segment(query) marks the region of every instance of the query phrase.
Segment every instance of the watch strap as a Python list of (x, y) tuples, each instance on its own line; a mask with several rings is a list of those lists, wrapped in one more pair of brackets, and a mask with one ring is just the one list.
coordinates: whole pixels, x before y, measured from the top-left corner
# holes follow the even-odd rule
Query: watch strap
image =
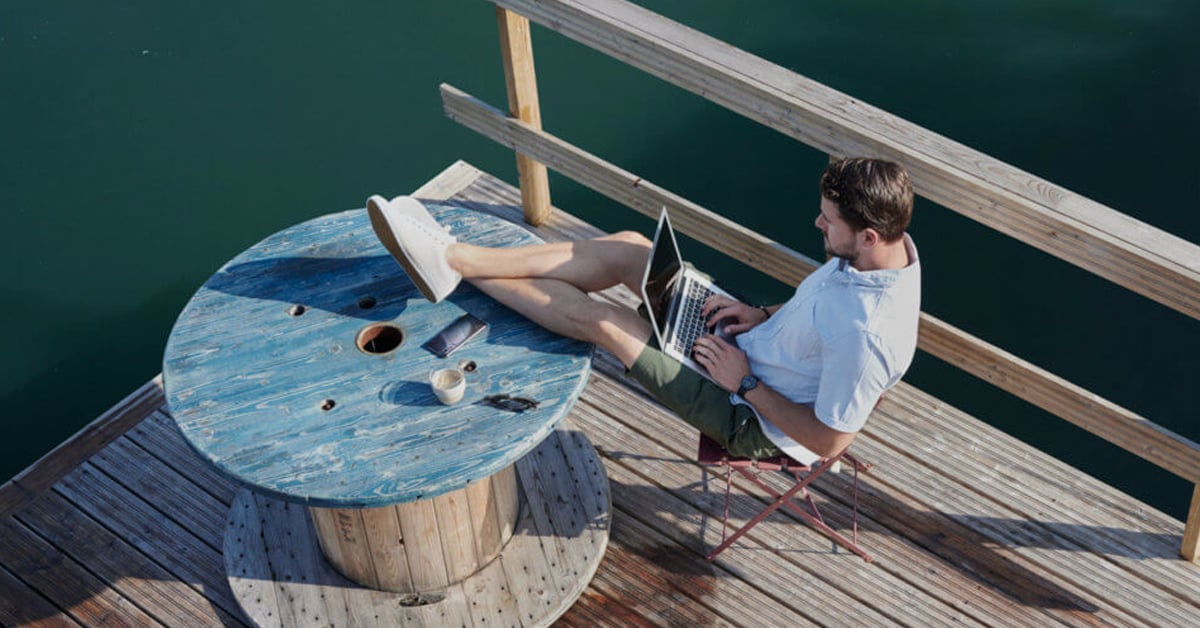
[(736, 393), (740, 398), (751, 389), (756, 388), (760, 381), (758, 377), (751, 374), (743, 377)]

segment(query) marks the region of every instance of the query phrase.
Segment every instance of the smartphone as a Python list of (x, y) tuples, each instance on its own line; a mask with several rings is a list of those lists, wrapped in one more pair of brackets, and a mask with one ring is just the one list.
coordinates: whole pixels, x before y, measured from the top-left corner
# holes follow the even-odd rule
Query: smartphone
[(467, 312), (451, 323), (422, 346), (441, 358), (445, 358), (458, 349), (469, 340), (487, 328), (487, 322)]

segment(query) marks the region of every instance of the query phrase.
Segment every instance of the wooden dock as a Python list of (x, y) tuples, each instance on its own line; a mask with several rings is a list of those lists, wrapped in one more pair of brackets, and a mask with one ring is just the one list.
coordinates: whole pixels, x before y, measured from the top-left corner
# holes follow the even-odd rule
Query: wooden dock
[[(558, 620), (559, 625), (1005, 625), (1094, 624), (1196, 626), (1200, 621), (1200, 568), (1177, 557), (1184, 524), (1067, 466), (904, 383), (889, 393), (852, 449), (876, 467), (862, 478), (860, 536), (874, 563), (834, 548), (827, 539), (786, 513), (776, 513), (710, 564), (703, 555), (720, 540), (723, 497), (720, 481), (694, 464), (697, 433), (642, 394), (611, 357), (600, 353), (586, 391), (565, 425), (586, 435), (603, 459), (613, 500), (610, 544), (598, 572), (577, 603)], [(228, 585), (221, 550), (228, 512), (238, 488), (203, 464), (179, 437), (155, 379), (0, 489), (0, 625), (240, 625), (248, 622)], [(519, 191), (459, 161), (417, 192), (418, 197), (444, 199), (520, 221)], [(816, 484), (816, 499), (836, 529), (849, 526), (851, 476), (831, 473)], [(531, 229), (546, 240), (581, 237), (596, 230), (557, 209), (544, 225)], [(735, 484), (730, 517), (745, 521), (762, 503)], [(632, 294), (616, 290), (602, 297), (630, 303)]]

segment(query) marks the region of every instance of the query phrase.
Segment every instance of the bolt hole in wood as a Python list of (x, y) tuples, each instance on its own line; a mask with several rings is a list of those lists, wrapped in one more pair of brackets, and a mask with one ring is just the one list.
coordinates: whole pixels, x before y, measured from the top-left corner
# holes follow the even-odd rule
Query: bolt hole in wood
[(358, 334), (356, 340), (356, 346), (362, 351), (369, 354), (384, 354), (394, 350), (402, 344), (405, 334), (398, 326), (388, 323), (376, 323), (363, 328)]
[(364, 296), (358, 300), (358, 307), (361, 309), (370, 309), (376, 306), (377, 302), (376, 298), (369, 296)]
[(307, 310), (306, 306), (299, 304), (295, 304), (290, 307), (287, 311), (289, 315), (294, 316), (299, 316), (304, 314)]
[(335, 407), (336, 403), (333, 399), (326, 399), (321, 403), (321, 408), (323, 411), (327, 411), (331, 410)]

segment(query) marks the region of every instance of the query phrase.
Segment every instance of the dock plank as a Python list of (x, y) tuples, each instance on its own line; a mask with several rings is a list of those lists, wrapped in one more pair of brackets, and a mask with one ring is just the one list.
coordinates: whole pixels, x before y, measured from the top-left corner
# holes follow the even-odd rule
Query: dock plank
[[(660, 595), (675, 599), (698, 610), (705, 619), (698, 624), (734, 625), (750, 622), (760, 625), (797, 625), (806, 619), (791, 609), (783, 606), (751, 584), (729, 573), (720, 566), (706, 561), (702, 553), (624, 511), (619, 511), (620, 517), (615, 523), (610, 543), (619, 550), (607, 559), (606, 568), (598, 574), (595, 588), (615, 603), (619, 601), (641, 613), (641, 606), (647, 598), (655, 606), (654, 598)], [(643, 503), (622, 495), (621, 504), (637, 503), (640, 511)], [(632, 572), (638, 577), (631, 580), (626, 576)]]
[(156, 620), (167, 625), (232, 625), (240, 622), (234, 616), (216, 606), (201, 592), (165, 569), (161, 565), (110, 530), (80, 511), (58, 494), (52, 491), (45, 493), (25, 506), (18, 519), (76, 562), (88, 566), (88, 570), (112, 589), (133, 601), (141, 608), (150, 610)]
[(15, 519), (6, 518), (0, 521), (0, 555), (5, 556), (5, 567), (21, 575), (23, 580), (46, 596), (73, 619), (85, 625), (143, 626), (158, 625), (158, 621), (126, 597), (111, 589), (84, 566), (62, 552)]
[[(1081, 613), (1105, 615), (1111, 613), (1112, 620), (1122, 623), (1133, 620), (1128, 614), (1130, 607), (1139, 607), (1137, 614), (1168, 624), (1182, 622), (1185, 605), (1178, 598), (1152, 586), (1139, 587), (1137, 595), (1120, 595), (1136, 577), (1107, 559), (1063, 538), (1050, 526), (1024, 516), (1010, 506), (1010, 502), (984, 499), (965, 486), (958, 486), (948, 473), (970, 473), (950, 460), (941, 465), (936, 453), (925, 457), (930, 469), (916, 468), (908, 456), (891, 448), (871, 448), (864, 442), (861, 447), (872, 460), (878, 462), (880, 471), (875, 475), (889, 486), (888, 496), (899, 501), (902, 494), (911, 498), (907, 506), (887, 508), (889, 513), (913, 513), (913, 519), (936, 517), (952, 543), (970, 539), (973, 543), (960, 545), (976, 568), (997, 570), (989, 580), (1024, 603), (1063, 610), (1078, 622)], [(936, 553), (945, 542), (939, 538), (928, 548)], [(922, 525), (929, 530), (929, 521)]]
[[(195, 532), (200, 538), (207, 539), (219, 538), (225, 527), (226, 519), (223, 511), (227, 506), (184, 476), (180, 475), (173, 469), (123, 436), (89, 459), (89, 463), (125, 487), (131, 492), (156, 505), (159, 510), (179, 523), (181, 527)], [(130, 473), (129, 469), (138, 469), (138, 473)]]
[(240, 615), (240, 608), (229, 589), (220, 552), (221, 535), (205, 537), (196, 535), (199, 531), (183, 527), (154, 504), (149, 503), (90, 464), (86, 463), (56, 484), (55, 491), (112, 531), (122, 539), (168, 567), (176, 579), (201, 586), (208, 599), (232, 615)]
[(51, 627), (79, 626), (80, 624), (64, 613), (37, 591), (22, 581), (12, 572), (0, 564), (0, 626), (33, 625)]
[(193, 453), (174, 424), (169, 412), (164, 406), (149, 415), (146, 420), (133, 427), (125, 436), (183, 477), (187, 477), (194, 484), (228, 506), (240, 488), (232, 479), (222, 474)]

